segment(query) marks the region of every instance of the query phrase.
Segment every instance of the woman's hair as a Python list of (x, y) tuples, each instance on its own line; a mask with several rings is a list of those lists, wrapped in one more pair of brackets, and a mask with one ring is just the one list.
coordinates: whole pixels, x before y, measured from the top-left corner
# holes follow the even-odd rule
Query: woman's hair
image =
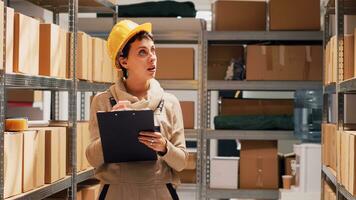
[(118, 53), (116, 59), (116, 66), (119, 66), (123, 72), (123, 76), (126, 80), (128, 76), (127, 69), (121, 66), (119, 59), (120, 57), (127, 58), (130, 50), (131, 46), (132, 43), (137, 40), (140, 41), (144, 39), (149, 39), (153, 41), (153, 36), (152, 34), (145, 31), (141, 31), (139, 32), (131, 38), (130, 39), (125, 45), (121, 52)]

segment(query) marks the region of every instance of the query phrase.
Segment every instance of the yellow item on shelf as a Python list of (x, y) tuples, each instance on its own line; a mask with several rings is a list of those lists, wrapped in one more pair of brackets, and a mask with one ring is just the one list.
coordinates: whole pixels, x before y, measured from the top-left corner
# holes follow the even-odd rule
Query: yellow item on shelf
[(6, 119), (5, 122), (5, 131), (9, 131), (18, 132), (23, 131), (28, 129), (28, 124), (27, 119), (23, 118), (15, 118), (13, 119)]

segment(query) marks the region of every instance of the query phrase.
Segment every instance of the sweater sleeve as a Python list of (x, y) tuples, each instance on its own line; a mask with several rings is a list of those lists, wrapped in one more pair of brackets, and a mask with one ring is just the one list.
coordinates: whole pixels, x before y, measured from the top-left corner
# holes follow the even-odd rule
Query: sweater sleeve
[(92, 166), (96, 168), (103, 164), (104, 164), (103, 152), (102, 148), (97, 119), (96, 113), (99, 111), (98, 100), (98, 96), (95, 96), (92, 101), (91, 107), (90, 110), (89, 129), (90, 135), (90, 144), (87, 146), (86, 151), (86, 156), (88, 161)]
[(172, 168), (177, 171), (182, 171), (185, 167), (187, 163), (188, 159), (188, 153), (186, 149), (184, 131), (183, 118), (181, 108), (178, 99), (174, 98), (174, 99), (171, 112), (173, 116), (172, 115), (171, 121), (172, 119), (172, 136), (169, 141), (168, 139), (167, 142), (167, 150), (166, 154), (162, 157), (168, 165)]

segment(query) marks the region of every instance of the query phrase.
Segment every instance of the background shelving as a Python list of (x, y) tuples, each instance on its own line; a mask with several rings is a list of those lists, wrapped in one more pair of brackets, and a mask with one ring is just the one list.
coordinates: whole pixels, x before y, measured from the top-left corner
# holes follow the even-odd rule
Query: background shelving
[(303, 32), (305, 31), (252, 31), (242, 32), (226, 31), (206, 31), (204, 34), (204, 65), (203, 72), (204, 82), (203, 80), (204, 101), (201, 112), (202, 127), (203, 131), (199, 139), (201, 144), (199, 149), (201, 154), (200, 171), (201, 178), (199, 178), (200, 183), (200, 199), (221, 198), (242, 198), (265, 199), (278, 199), (279, 195), (279, 190), (245, 190), (241, 189), (233, 190), (209, 189), (209, 175), (210, 171), (209, 166), (210, 156), (210, 139), (236, 139), (259, 140), (296, 140), (293, 131), (253, 131), (231, 130), (213, 130), (209, 129), (210, 125), (210, 100), (211, 91), (227, 90), (270, 91), (293, 91), (301, 89), (322, 89), (322, 81), (233, 81), (207, 80), (207, 49), (210, 44), (254, 44), (258, 43), (269, 44), (322, 44), (323, 33), (319, 31)]

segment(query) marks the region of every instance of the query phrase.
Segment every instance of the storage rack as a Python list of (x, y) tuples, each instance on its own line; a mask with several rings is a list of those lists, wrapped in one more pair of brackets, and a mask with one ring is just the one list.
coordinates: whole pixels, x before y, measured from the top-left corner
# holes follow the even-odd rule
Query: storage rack
[[(330, 18), (330, 14), (335, 14), (336, 20), (336, 33), (337, 43), (336, 47), (337, 55), (337, 70), (336, 68), (337, 76), (336, 83), (332, 83), (323, 87), (324, 89), (324, 104), (326, 104), (323, 109), (323, 121), (326, 122), (328, 121), (328, 116), (327, 109), (332, 105), (327, 105), (327, 95), (336, 94), (336, 102), (337, 106), (336, 110), (337, 114), (337, 131), (341, 131), (344, 130), (344, 112), (348, 112), (344, 108), (344, 95), (348, 93), (356, 93), (356, 77), (348, 80), (344, 80), (344, 15), (356, 15), (356, 2), (352, 0), (328, 0), (326, 4), (326, 11), (324, 15), (324, 50), (326, 43), (331, 39)], [(322, 180), (325, 180), (333, 186), (336, 190), (336, 196), (338, 200), (344, 200), (342, 199), (352, 200), (356, 200), (356, 196), (354, 196), (347, 191), (341, 184), (337, 182), (337, 177), (335, 172), (327, 166), (323, 165), (322, 168)], [(324, 68), (325, 71), (325, 65)]]
[[(52, 108), (58, 105), (57, 98), (53, 98), (58, 91), (69, 91), (69, 118), (68, 122), (69, 128), (72, 134), (70, 156), (72, 170), (72, 174), (52, 184), (48, 184), (34, 190), (7, 199), (42, 199), (65, 189), (70, 189), (69, 197), (76, 200), (76, 184), (93, 177), (94, 173), (93, 168), (82, 172), (76, 173), (76, 141), (77, 97), (77, 91), (84, 92), (92, 92), (103, 91), (111, 85), (77, 80), (75, 75), (76, 69), (76, 62), (77, 26), (78, 0), (60, 1), (50, 1), (28, 0), (33, 3), (53, 11), (54, 21), (57, 22), (59, 12), (69, 12), (69, 31), (74, 33), (71, 39), (71, 49), (70, 64), (72, 79), (60, 79), (48, 77), (23, 75), (17, 74), (5, 74), (4, 70), (0, 70), (0, 199), (4, 199), (4, 126), (6, 103), (6, 89), (13, 89), (46, 90), (51, 91), (52, 99)], [(117, 7), (106, 0), (89, 0), (87, 5), (79, 5), (80, 12), (105, 12), (114, 13), (114, 20), (117, 13)], [(6, 44), (6, 6), (10, 6), (10, 0), (4, 0), (4, 33), (3, 31), (4, 39), (3, 44)], [(6, 62), (6, 45), (4, 45), (3, 58), (4, 67)], [(81, 108), (81, 117), (84, 116), (84, 110)], [(82, 98), (80, 103), (84, 105), (84, 99)], [(56, 119), (56, 115), (51, 116)]]
[(266, 190), (226, 189), (211, 189), (209, 185), (210, 180), (210, 139), (234, 139), (257, 140), (283, 140), (296, 139), (293, 135), (293, 131), (265, 131), (225, 130), (210, 130), (210, 92), (214, 90), (239, 90), (262, 91), (294, 91), (300, 89), (321, 89), (322, 85), (321, 81), (225, 81), (207, 80), (208, 58), (208, 44), (248, 44), (257, 43), (296, 44), (321, 44), (323, 34), (319, 31), (298, 32), (294, 31), (239, 31), (235, 32), (217, 31), (207, 31), (204, 33), (203, 56), (204, 65), (202, 73), (203, 102), (201, 113), (201, 124), (202, 132), (199, 138), (200, 161), (199, 172), (200, 178), (198, 178), (200, 187), (199, 192), (199, 199), (224, 198), (241, 198), (264, 199), (278, 199), (279, 195), (279, 190)]

